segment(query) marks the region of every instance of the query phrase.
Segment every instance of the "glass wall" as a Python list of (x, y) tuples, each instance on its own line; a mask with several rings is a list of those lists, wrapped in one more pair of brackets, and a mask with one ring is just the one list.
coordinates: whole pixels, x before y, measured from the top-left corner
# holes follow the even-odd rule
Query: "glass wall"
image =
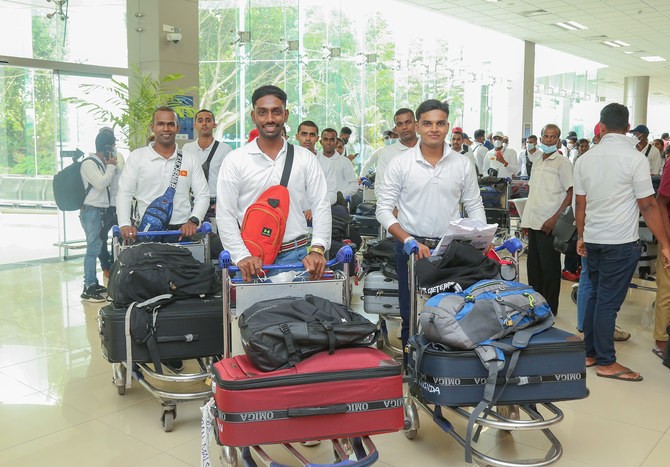
[[(416, 108), (421, 101), (430, 98), (446, 99), (452, 107), (450, 118), (452, 125), (463, 126), (471, 133), (481, 127), (490, 130), (494, 125), (507, 126), (506, 112), (491, 113), (491, 109), (498, 104), (507, 109), (512, 87), (521, 80), (523, 46), (521, 41), (402, 3), (388, 0), (336, 0), (329, 2), (314, 0), (222, 0), (218, 1), (200, 1), (200, 62), (201, 107), (213, 109), (219, 123), (218, 132), (227, 142), (237, 145), (244, 141), (251, 127), (250, 113), (250, 97), (254, 89), (265, 84), (274, 84), (286, 90), (289, 98), (289, 135), (293, 137), (300, 121), (308, 119), (316, 122), (320, 128), (350, 126), (362, 154), (360, 164), (382, 143), (381, 132), (393, 126), (393, 113), (400, 107)], [(410, 18), (422, 28), (408, 28), (406, 19)]]

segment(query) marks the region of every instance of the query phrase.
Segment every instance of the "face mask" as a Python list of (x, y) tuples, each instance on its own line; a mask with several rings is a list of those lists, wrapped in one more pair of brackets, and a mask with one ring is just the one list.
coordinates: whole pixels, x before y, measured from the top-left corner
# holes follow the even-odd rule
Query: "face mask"
[(503, 142), (502, 147), (505, 149), (507, 149), (509, 143), (507, 143)]
[(531, 150), (535, 149), (535, 144), (533, 143), (527, 143), (527, 150), (529, 151), (533, 151)]
[(567, 148), (571, 150), (572, 149), (576, 146), (572, 143), (568, 143), (567, 146)]
[(541, 142), (538, 147), (546, 154), (550, 154), (556, 152), (557, 149), (557, 145), (547, 146)]
[(389, 138), (384, 140), (384, 143), (386, 146), (394, 144), (397, 140), (398, 139), (393, 138)]
[(501, 148), (503, 145), (502, 141), (498, 140), (494, 140), (493, 143), (494, 148)]

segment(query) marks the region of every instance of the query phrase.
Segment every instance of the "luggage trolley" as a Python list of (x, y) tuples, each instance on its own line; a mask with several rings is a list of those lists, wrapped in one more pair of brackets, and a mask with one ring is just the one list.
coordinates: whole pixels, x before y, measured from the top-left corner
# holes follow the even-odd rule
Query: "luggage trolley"
[[(201, 383), (205, 384), (211, 373), (211, 365), (218, 355), (210, 356), (196, 359), (200, 371), (193, 373), (181, 373), (168, 372), (164, 374), (158, 373), (144, 361), (134, 362), (112, 362), (113, 382), (119, 395), (124, 395), (133, 378), (150, 393), (161, 402), (161, 421), (164, 431), (168, 432), (174, 429), (174, 421), (177, 415), (177, 404), (181, 402), (200, 400), (207, 401), (212, 393), (206, 385), (201, 391), (195, 390), (176, 392), (170, 391), (156, 387), (145, 378), (145, 374), (153, 379), (162, 383), (175, 383), (192, 386)], [(181, 242), (171, 244), (188, 249), (199, 262), (210, 262), (210, 241), (211, 226), (208, 222), (204, 222), (197, 232), (202, 234), (202, 238), (196, 241)], [(124, 245), (119, 226), (113, 226), (113, 250), (114, 258), (118, 257), (119, 252), (125, 248), (132, 248), (132, 245)], [(138, 239), (149, 236), (169, 236), (180, 235), (181, 231), (154, 231), (150, 232), (137, 232)], [(128, 377), (129, 370), (132, 377)], [(222, 347), (220, 353), (224, 352)]]
[[(349, 265), (354, 253), (349, 246), (344, 246), (338, 252), (336, 258), (326, 263), (327, 268), (339, 263), (343, 264), (343, 271), (327, 271), (324, 279), (312, 281), (304, 280), (300, 281), (298, 276), (294, 282), (276, 283), (265, 281), (246, 283), (233, 277), (240, 270), (232, 265), (229, 251), (223, 251), (218, 259), (222, 273), (223, 291), (223, 329), (225, 345), (224, 357), (229, 358), (232, 354), (232, 321), (248, 308), (258, 302), (260, 296), (264, 300), (294, 296), (316, 295), (337, 303), (350, 304), (351, 290), (349, 279)], [(319, 464), (329, 466), (366, 466), (374, 464), (378, 458), (378, 451), (369, 436), (357, 437), (331, 440), (335, 457), (341, 461), (334, 464)], [(226, 466), (257, 466), (256, 460), (252, 456), (253, 450), (264, 465), (279, 467), (285, 465), (275, 461), (263, 447), (263, 440), (259, 439), (257, 444), (249, 446), (231, 446), (223, 444), (218, 435), (219, 429), (216, 422), (213, 427), (215, 440), (220, 447), (221, 459)], [(318, 466), (306, 459), (297, 448), (290, 443), (281, 443), (288, 453), (302, 465)], [(263, 266), (263, 270), (304, 270), (302, 263), (292, 264)], [(230, 303), (233, 289), (235, 297), (235, 307)], [(351, 454), (355, 455), (356, 461), (348, 460)], [(301, 441), (313, 441), (312, 438)], [(215, 405), (211, 411), (217, 410)]]
[(498, 229), (495, 236), (506, 240), (510, 235), (510, 229), (511, 225), (510, 218), (510, 210), (509, 201), (511, 197), (511, 187), (509, 178), (487, 177), (479, 177), (478, 182), (488, 224), (498, 224)]
[[(473, 444), (477, 439), (479, 430), (485, 428), (501, 430), (506, 432), (540, 430), (551, 444), (544, 458), (513, 461), (491, 457), (472, 447), (471, 451), (474, 462), (482, 465), (504, 467), (536, 467), (549, 465), (557, 461), (562, 456), (562, 445), (549, 428), (561, 421), (564, 417), (562, 411), (551, 402), (523, 403), (515, 402), (497, 402), (495, 406), (489, 407), (476, 419), (473, 440)], [(455, 431), (454, 427), (443, 414), (444, 408), (468, 420), (471, 415), (471, 411), (479, 401), (472, 401), (465, 405), (438, 405), (422, 396), (420, 374), (417, 370), (416, 377), (410, 376), (409, 388), (405, 403), (406, 423), (405, 435), (410, 440), (416, 437), (420, 426), (418, 409), (420, 408), (429, 414), (438, 426), (451, 436), (467, 450), (467, 443), (465, 438)], [(418, 330), (417, 287), (414, 265), (418, 248), (410, 256), (409, 268), (410, 294), (410, 336), (415, 336)], [(523, 247), (519, 239), (511, 238), (495, 250), (507, 249), (517, 260), (520, 251)], [(542, 406), (552, 414), (548, 419), (538, 411), (538, 406)], [(527, 415), (528, 419), (519, 419), (519, 409)], [(503, 267), (506, 260), (502, 259)], [(518, 269), (518, 262), (514, 266)]]

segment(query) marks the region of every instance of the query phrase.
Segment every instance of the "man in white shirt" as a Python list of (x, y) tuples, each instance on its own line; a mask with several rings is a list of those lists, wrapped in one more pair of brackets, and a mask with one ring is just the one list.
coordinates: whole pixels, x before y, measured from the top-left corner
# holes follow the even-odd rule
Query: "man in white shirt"
[(300, 146), (309, 150), (312, 154), (317, 155), (316, 143), (319, 141), (319, 133), (318, 126), (312, 120), (306, 120), (301, 122), (296, 133), (296, 140)]
[(566, 138), (566, 152), (563, 154), (571, 161), (577, 158), (579, 153), (578, 144), (578, 139), (576, 132), (570, 131)]
[(649, 131), (648, 127), (644, 125), (639, 125), (630, 131), (639, 141), (636, 147), (638, 151), (645, 155), (649, 163), (651, 175), (660, 175), (663, 163), (660, 152), (653, 144), (648, 141)]
[(494, 149), (487, 152), (484, 158), (482, 173), (485, 176), (495, 176), (499, 178), (512, 178), (515, 173), (519, 170), (517, 166), (518, 162), (516, 151), (503, 146), (504, 135), (500, 130), (493, 135), (493, 143)]
[[(209, 109), (201, 109), (196, 114), (194, 127), (198, 134), (197, 140), (183, 145), (182, 152), (194, 154), (203, 167), (204, 174), (208, 182), (210, 205), (207, 213), (205, 219), (209, 221), (214, 220), (215, 216), (216, 196), (216, 186), (218, 175), (223, 159), (233, 149), (227, 144), (214, 139), (213, 131), (217, 126), (214, 115)], [(211, 161), (208, 165), (206, 163), (208, 159)]]
[(84, 159), (80, 166), (80, 174), (87, 191), (83, 204), (80, 209), (80, 221), (86, 237), (86, 251), (84, 259), (84, 284), (81, 299), (91, 302), (101, 302), (105, 300), (106, 288), (98, 284), (97, 273), (97, 258), (101, 251), (102, 246), (101, 231), (105, 214), (110, 205), (110, 194), (109, 189), (116, 172), (117, 159), (114, 155), (116, 139), (111, 130), (101, 130), (95, 139), (96, 153)]
[(571, 204), (573, 189), (573, 168), (568, 159), (560, 155), (556, 150), (556, 145), (560, 137), (560, 129), (554, 123), (543, 126), (541, 137), (541, 149), (544, 154), (533, 162), (533, 174), (529, 183), (529, 193), (520, 225), (528, 234), (528, 248), (527, 275), (529, 284), (545, 298), (555, 316), (558, 310), (561, 281), (561, 255), (553, 246), (554, 238), (552, 231), (561, 213)]
[(584, 320), (584, 336), (587, 366), (598, 365), (597, 376), (629, 381), (642, 381), (642, 376), (617, 362), (613, 338), (617, 314), (626, 295), (641, 253), (638, 231), (640, 213), (661, 246), (664, 268), (670, 266), (670, 246), (655, 198), (647, 160), (634, 146), (634, 142), (625, 134), (630, 129), (628, 108), (620, 104), (612, 103), (602, 109), (600, 115), (601, 141), (577, 160), (574, 173), (574, 186), (576, 206), (576, 222), (578, 235), (577, 252), (585, 257), (592, 290), (586, 305)]
[[(258, 138), (244, 146), (233, 151), (224, 159), (217, 186), (217, 222), (223, 246), (230, 251), (232, 260), (237, 264), (245, 281), (249, 281), (263, 270), (261, 258), (251, 256), (242, 239), (240, 228), (246, 211), (266, 189), (279, 184), (286, 160), (288, 143), (282, 136), (282, 128), (288, 117), (286, 92), (275, 86), (267, 85), (256, 89), (252, 96), (252, 119), (259, 131)], [(321, 278), (325, 265), (324, 251), (329, 248), (331, 231), (331, 213), (325, 177), (314, 155), (308, 150), (299, 146), (294, 148), (294, 158), (287, 187), (290, 195), (290, 207), (281, 249), (274, 263), (281, 263), (301, 261), (312, 278)], [(310, 252), (306, 249), (308, 229), (302, 209), (308, 204), (313, 214), (313, 228)]]
[(319, 155), (320, 163), (331, 166), (334, 179), (334, 191), (342, 193), (345, 198), (353, 196), (358, 190), (358, 182), (354, 168), (350, 161), (335, 150), (337, 134), (336, 130), (329, 128), (325, 128), (321, 134), (321, 142), (323, 151)]
[(474, 139), (474, 143), (471, 149), (475, 157), (477, 163), (478, 173), (483, 174), (484, 159), (489, 149), (484, 145), (485, 141), (485, 131), (482, 129), (477, 129), (473, 135)]
[(399, 137), (397, 142), (389, 146), (385, 146), (380, 153), (377, 165), (375, 179), (375, 194), (377, 194), (383, 185), (386, 168), (392, 159), (412, 148), (416, 146), (418, 140), (416, 132), (416, 123), (414, 113), (410, 108), (399, 108), (394, 115), (395, 127)]
[(520, 151), (518, 158), (519, 169), (517, 173), (521, 176), (526, 176), (530, 177), (533, 162), (538, 158), (541, 157), (541, 152), (538, 152), (538, 139), (536, 135), (530, 135), (526, 140), (524, 149)]
[[(409, 330), (409, 314), (408, 255), (404, 248), (411, 238), (419, 243), (418, 259), (430, 256), (430, 249), (435, 247), (451, 221), (460, 218), (459, 203), (463, 205), (469, 217), (487, 222), (474, 167), (467, 157), (453, 151), (445, 142), (449, 129), (449, 105), (433, 98), (421, 103), (416, 112), (416, 129), (420, 136), (420, 142), (400, 157), (393, 158), (389, 163), (384, 176), (384, 183), (378, 193), (376, 216), (380, 223), (396, 240), (396, 267), (398, 274), (400, 312), (403, 320), (401, 334), (403, 350), (407, 342)], [(398, 210), (397, 219), (393, 213), (397, 206)]]
[(451, 143), (451, 148), (453, 151), (466, 156), (471, 162), (477, 171), (476, 161), (473, 153), (464, 147), (463, 140), (463, 133), (461, 128), (456, 127), (452, 130)]
[[(141, 219), (150, 203), (165, 193), (170, 184), (179, 154), (181, 154), (182, 160), (173, 201), (173, 210), (167, 230), (181, 230), (181, 238), (187, 238), (195, 234), (208, 209), (210, 200), (208, 186), (200, 161), (192, 154), (179, 151), (176, 142), (176, 135), (180, 129), (176, 112), (171, 107), (159, 107), (154, 112), (151, 129), (155, 139), (150, 145), (136, 150), (129, 155), (120, 179), (117, 197), (117, 214), (123, 239), (135, 239), (138, 227), (131, 220), (131, 205), (134, 198), (137, 202), (137, 220)], [(192, 208), (191, 203), (191, 192), (194, 199)]]

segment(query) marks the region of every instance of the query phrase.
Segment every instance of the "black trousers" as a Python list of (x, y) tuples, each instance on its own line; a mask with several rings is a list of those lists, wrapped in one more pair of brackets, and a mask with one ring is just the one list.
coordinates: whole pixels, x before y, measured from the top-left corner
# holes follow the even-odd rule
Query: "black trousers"
[(550, 234), (548, 235), (540, 230), (528, 229), (528, 247), (527, 270), (528, 281), (530, 285), (546, 299), (554, 315), (558, 313), (559, 298), (561, 283), (561, 260), (560, 253), (555, 250), (553, 246), (554, 237)]

